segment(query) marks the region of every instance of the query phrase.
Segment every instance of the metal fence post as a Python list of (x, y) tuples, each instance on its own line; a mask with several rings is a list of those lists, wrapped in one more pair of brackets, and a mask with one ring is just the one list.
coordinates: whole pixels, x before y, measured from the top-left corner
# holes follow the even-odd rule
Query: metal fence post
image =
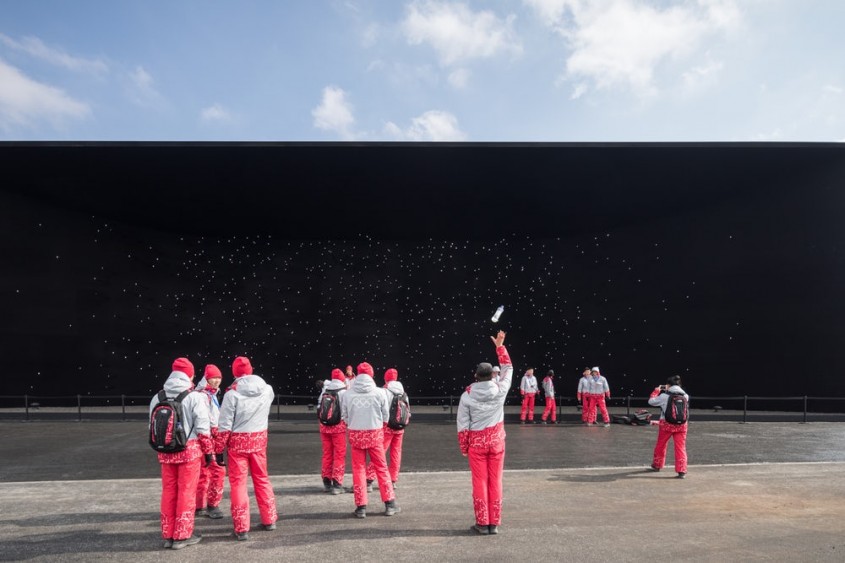
[(28, 394), (24, 394), (25, 404), (25, 420), (29, 422), (29, 407)]
[(82, 420), (82, 414), (81, 399), (81, 395), (77, 394), (78, 417), (78, 421), (81, 422)]
[(807, 423), (808, 409), (808, 397), (805, 395), (803, 398), (804, 407), (803, 412), (803, 423)]
[(626, 408), (626, 415), (629, 416), (630, 416), (630, 407), (631, 399), (630, 394), (628, 397), (627, 395)]
[(744, 397), (743, 417), (743, 421), (741, 422), (746, 423), (747, 421), (747, 409), (748, 397), (746, 394)]
[(454, 419), (453, 418), (453, 396), (450, 395), (449, 398), (449, 404), (450, 420)]
[(125, 399), (125, 394), (121, 394), (121, 399), (122, 417), (122, 421), (126, 421)]
[(281, 420), (280, 411), (280, 395), (276, 395), (277, 411), (277, 421), (279, 421)]

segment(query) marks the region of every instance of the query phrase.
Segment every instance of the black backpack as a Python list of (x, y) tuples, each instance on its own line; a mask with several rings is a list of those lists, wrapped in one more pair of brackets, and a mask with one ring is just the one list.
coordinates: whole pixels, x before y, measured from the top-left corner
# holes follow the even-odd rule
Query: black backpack
[(411, 416), (410, 408), (407, 394), (404, 393), (400, 394), (391, 392), (393, 396), (389, 409), (387, 425), (389, 429), (398, 430), (402, 430), (409, 424)]
[(674, 424), (685, 424), (688, 420), (688, 401), (684, 394), (680, 393), (668, 393), (669, 397), (665, 411), (664, 418), (667, 423)]
[(185, 390), (173, 399), (168, 398), (164, 390), (158, 393), (159, 403), (154, 407), (151, 415), (149, 443), (154, 450), (161, 453), (174, 453), (183, 451), (187, 444), (187, 437), (183, 424), (184, 417), (181, 404), (184, 398), (189, 394), (191, 390)]
[(341, 419), (341, 411), (338, 390), (326, 390), (322, 395), (317, 411), (317, 416), (320, 423), (325, 426), (334, 426), (340, 423)]

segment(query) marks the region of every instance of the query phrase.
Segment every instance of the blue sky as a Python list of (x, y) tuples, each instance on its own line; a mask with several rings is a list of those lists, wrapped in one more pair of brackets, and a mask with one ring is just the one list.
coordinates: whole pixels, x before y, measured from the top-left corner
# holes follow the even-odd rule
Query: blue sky
[(0, 17), (0, 140), (209, 141), (493, 141), (544, 142), (687, 141), (845, 141), (845, 2), (838, 0), (417, 0), (153, 1), (38, 1), (4, 3)]

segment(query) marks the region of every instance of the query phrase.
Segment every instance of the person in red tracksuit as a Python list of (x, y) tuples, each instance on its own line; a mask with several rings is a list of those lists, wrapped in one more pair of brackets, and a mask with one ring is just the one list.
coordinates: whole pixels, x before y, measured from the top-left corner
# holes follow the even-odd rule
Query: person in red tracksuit
[(581, 404), (581, 413), (582, 423), (587, 425), (591, 424), (591, 415), (589, 409), (592, 408), (593, 412), (592, 414), (595, 414), (595, 407), (590, 407), (589, 393), (590, 385), (589, 379), (590, 377), (591, 371), (589, 367), (584, 369), (584, 370), (578, 384), (576, 397), (578, 402)]
[[(331, 426), (319, 424), (322, 449), (321, 474), (325, 491), (335, 495), (344, 493), (343, 485), (347, 447), (346, 440), (347, 425), (342, 419), (338, 424)], [(332, 369), (332, 379), (324, 382), (317, 404), (320, 404), (324, 393), (328, 391), (337, 392), (339, 400), (346, 391), (346, 378), (340, 369)]]
[(546, 424), (549, 417), (550, 417), (553, 425), (557, 422), (556, 405), (554, 384), (553, 380), (554, 376), (554, 371), (550, 369), (542, 382), (542, 386), (545, 397), (545, 408), (541, 418), (543, 423)]
[(253, 368), (248, 358), (241, 356), (234, 359), (232, 370), (235, 380), (225, 393), (220, 409), (219, 430), (215, 443), (215, 451), (220, 454), (227, 447), (231, 506), (235, 538), (240, 541), (249, 540), (250, 520), (250, 511), (247, 487), (247, 477), (250, 473), (263, 530), (276, 530), (277, 510), (273, 488), (268, 475), (267, 464), (268, 425), (269, 413), (275, 395), (272, 388), (259, 376), (253, 374)]
[(653, 406), (660, 406), (661, 414), (657, 441), (654, 449), (653, 460), (651, 467), (652, 471), (659, 471), (664, 467), (669, 438), (673, 439), (675, 468), (678, 478), (683, 479), (686, 475), (688, 462), (686, 448), (686, 442), (688, 423), (678, 424), (671, 424), (666, 421), (665, 414), (670, 398), (670, 394), (682, 394), (688, 402), (689, 396), (681, 387), (681, 377), (676, 375), (668, 378), (667, 385), (659, 386), (652, 391), (648, 403)]
[(347, 423), (349, 443), (352, 448), (352, 468), (354, 501), (356, 506), (354, 517), (365, 518), (368, 500), (366, 481), (366, 463), (367, 455), (373, 464), (378, 478), (381, 499), (385, 505), (385, 516), (393, 516), (401, 510), (396, 504), (394, 491), (384, 456), (384, 426), (388, 418), (389, 405), (383, 390), (378, 388), (373, 379), (373, 368), (368, 362), (362, 362), (357, 369), (357, 375), (341, 401), (342, 419)]
[[(388, 467), (393, 487), (396, 488), (401, 465), (402, 449), (404, 433), (404, 429), (396, 430), (392, 429), (385, 424), (384, 429), (384, 449), (386, 458), (389, 462)], [(398, 381), (398, 370), (391, 368), (385, 372), (384, 377), (385, 384), (383, 388), (388, 401), (388, 407), (392, 403), (394, 396), (402, 396), (405, 392), (402, 383)], [(376, 478), (376, 471), (371, 461), (367, 468), (367, 488), (368, 492), (372, 490), (372, 484)]]
[[(196, 492), (203, 455), (207, 464), (210, 460), (213, 448), (209, 422), (209, 413), (206, 402), (198, 393), (188, 392), (181, 403), (183, 429), (188, 440), (184, 450), (176, 453), (157, 453), (161, 468), (162, 490), (160, 508), (161, 530), (165, 548), (179, 549), (201, 542), (201, 536), (193, 534), (196, 502)], [(194, 366), (187, 358), (177, 358), (172, 365), (172, 372), (164, 384), (164, 391), (167, 398), (172, 399), (193, 388)], [(153, 411), (160, 401), (157, 394), (151, 400), (149, 411), (151, 421)]]
[[(223, 514), (219, 507), (223, 494), (225, 475), (225, 463), (222, 454), (219, 454), (205, 466), (201, 469), (196, 498), (196, 516), (206, 516), (212, 519), (222, 519)], [(211, 435), (214, 439), (218, 433), (219, 405), (217, 395), (222, 379), (222, 375), (218, 367), (212, 364), (207, 364), (204, 370), (204, 376), (196, 386), (196, 391), (202, 394), (208, 401)]]
[(525, 373), (521, 380), (520, 386), (520, 390), (522, 397), (522, 403), (520, 417), (521, 423), (525, 424), (527, 415), (528, 422), (534, 423), (534, 418), (535, 398), (539, 390), (533, 368), (529, 368)]
[(504, 345), (505, 333), (500, 330), (496, 337), (491, 337), (495, 347), (502, 373), (498, 378), (494, 378), (492, 365), (488, 363), (478, 363), (475, 376), (476, 382), (468, 387), (461, 397), (457, 413), (457, 426), (458, 440), (461, 453), (468, 457), (472, 478), (472, 497), (476, 523), (470, 529), (475, 533), (485, 535), (498, 533), (502, 512), (502, 485), (505, 450), (504, 405), (512, 380), (513, 368), (508, 352)]

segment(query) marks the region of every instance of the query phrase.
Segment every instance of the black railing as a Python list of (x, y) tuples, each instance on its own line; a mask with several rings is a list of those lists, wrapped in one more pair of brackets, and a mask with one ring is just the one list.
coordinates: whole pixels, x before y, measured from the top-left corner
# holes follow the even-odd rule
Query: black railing
[[(799, 420), (805, 423), (811, 420), (845, 420), (845, 397), (788, 396), (784, 397), (744, 396), (692, 397), (693, 420), (732, 420), (745, 423), (751, 420)], [(151, 396), (124, 395), (94, 395), (52, 396), (25, 394), (27, 395), (0, 396), (0, 418), (26, 421), (38, 419), (75, 420), (79, 421), (102, 419), (136, 420), (145, 418)], [(277, 394), (274, 400), (275, 419), (300, 418), (314, 414), (316, 397), (312, 395), (293, 395)], [(428, 407), (423, 418), (445, 419), (454, 420), (460, 396), (456, 395), (412, 397), (412, 406)], [(649, 408), (646, 397), (625, 396), (606, 399), (607, 407), (617, 414), (624, 408), (626, 415), (639, 408)], [(581, 407), (574, 396), (558, 396), (556, 400), (558, 419), (572, 418)], [(520, 403), (519, 396), (510, 396), (505, 405), (516, 408)], [(544, 401), (540, 398), (535, 405), (535, 412), (544, 410)]]

